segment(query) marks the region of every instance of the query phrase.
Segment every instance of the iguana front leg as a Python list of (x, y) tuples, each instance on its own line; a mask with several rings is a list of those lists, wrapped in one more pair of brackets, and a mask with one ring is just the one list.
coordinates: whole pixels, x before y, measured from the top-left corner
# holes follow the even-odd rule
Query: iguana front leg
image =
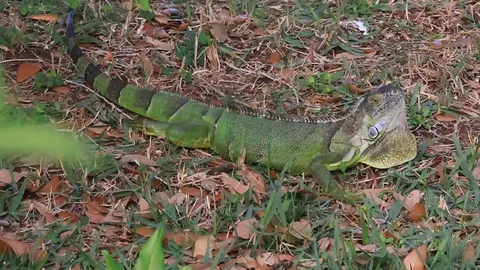
[(350, 204), (355, 204), (362, 199), (362, 195), (342, 190), (338, 185), (336, 181), (331, 173), (327, 168), (325, 164), (331, 164), (336, 163), (341, 161), (344, 156), (344, 153), (338, 152), (331, 152), (333, 153), (322, 154), (316, 157), (311, 161), (309, 166), (310, 172), (316, 181), (321, 185), (325, 192), (327, 194), (335, 199), (343, 201)]

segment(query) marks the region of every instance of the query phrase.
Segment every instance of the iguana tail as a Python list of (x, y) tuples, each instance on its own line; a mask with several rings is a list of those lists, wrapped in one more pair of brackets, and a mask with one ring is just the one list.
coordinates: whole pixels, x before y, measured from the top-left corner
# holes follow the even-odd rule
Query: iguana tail
[(83, 75), (87, 84), (107, 99), (123, 108), (133, 112), (141, 116), (157, 121), (167, 123), (176, 123), (185, 122), (196, 123), (205, 122), (213, 126), (218, 120), (224, 110), (222, 108), (212, 107), (202, 103), (196, 100), (187, 98), (174, 93), (159, 91), (147, 88), (134, 86), (118, 78), (110, 78), (86, 58), (77, 44), (75, 36), (74, 18), (75, 10), (68, 14), (66, 21), (66, 34), (68, 45), (68, 52), (77, 68)]

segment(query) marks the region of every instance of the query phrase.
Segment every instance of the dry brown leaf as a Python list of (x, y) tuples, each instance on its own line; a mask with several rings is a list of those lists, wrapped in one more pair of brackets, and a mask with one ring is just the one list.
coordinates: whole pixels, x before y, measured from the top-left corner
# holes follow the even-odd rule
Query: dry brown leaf
[(266, 193), (266, 188), (265, 183), (262, 176), (261, 175), (250, 168), (248, 166), (242, 165), (240, 169), (236, 172), (240, 175), (241, 175), (245, 183), (249, 183), (253, 186), (253, 190), (257, 195), (259, 200), (263, 199)]
[(68, 202), (68, 198), (62, 195), (59, 195), (54, 198), (54, 204), (56, 207), (60, 207), (64, 205)]
[(184, 31), (188, 28), (189, 24), (189, 23), (185, 21), (181, 23), (177, 28), (178, 31)]
[(255, 259), (249, 256), (243, 256), (241, 255), (235, 259), (235, 263), (243, 265), (249, 269), (258, 269), (258, 265), (259, 266)]
[(225, 42), (225, 41), (230, 39), (227, 32), (226, 33), (225, 27), (223, 24), (216, 22), (209, 24), (210, 28), (210, 33), (220, 42)]
[(407, 270), (423, 270), (425, 269), (425, 265), (423, 264), (422, 260), (425, 261), (427, 260), (427, 250), (425, 246), (421, 246), (413, 250), (405, 257), (403, 261), (404, 265)]
[(182, 246), (193, 244), (197, 239), (198, 238), (196, 234), (191, 232), (177, 232), (171, 233), (173, 232), (168, 232), (165, 234), (165, 238), (169, 240), (173, 240), (177, 245)]
[(322, 238), (318, 240), (317, 243), (319, 247), (319, 251), (323, 252), (327, 251), (332, 244), (333, 243), (333, 239), (329, 238)]
[(463, 261), (467, 263), (474, 263), (477, 258), (476, 257), (475, 247), (473, 243), (468, 243), (464, 250), (463, 257)]
[(215, 239), (213, 236), (209, 235), (204, 235), (198, 237), (195, 242), (193, 253), (193, 257), (197, 260), (203, 258), (206, 254), (210, 258), (214, 257), (213, 256), (212, 252), (215, 247)]
[(161, 39), (169, 37), (168, 33), (161, 27), (155, 27), (152, 25), (148, 23), (144, 26), (145, 33), (149, 36), (153, 37), (154, 38)]
[(97, 224), (102, 222), (104, 218), (104, 215), (102, 214), (94, 213), (90, 211), (87, 210), (85, 214), (89, 218), (90, 222)]
[(266, 30), (265, 30), (261, 28), (255, 28), (253, 31), (254, 35), (257, 36), (262, 36), (266, 34)]
[(79, 217), (67, 211), (64, 211), (59, 213), (59, 218), (65, 220), (62, 223), (66, 224), (71, 223), (76, 223), (81, 220), (80, 219)]
[(144, 227), (139, 227), (135, 228), (136, 233), (144, 237), (148, 237), (152, 235), (155, 231), (151, 227), (143, 226)]
[(420, 203), (416, 203), (413, 207), (411, 211), (410, 210), (409, 218), (414, 221), (418, 221), (422, 220), (422, 218), (426, 216), (426, 210), (424, 206)]
[(48, 183), (39, 190), (36, 192), (41, 193), (56, 193), (60, 191), (61, 183), (60, 179), (56, 176), (54, 176)]
[(56, 86), (58, 87), (53, 87), (52, 90), (58, 93), (64, 94), (68, 94), (70, 90), (71, 89), (67, 86)]
[(445, 113), (446, 114), (435, 114), (434, 116), (437, 121), (444, 122), (453, 122), (457, 120), (453, 115)]
[(386, 203), (385, 201), (379, 198), (379, 193), (385, 191), (389, 189), (387, 188), (380, 188), (376, 189), (364, 189), (363, 191), (367, 199), (372, 199), (379, 205), (385, 205)]
[(397, 241), (397, 237), (393, 234), (387, 231), (384, 233), (384, 235), (385, 239), (392, 238), (394, 242)]
[(358, 251), (362, 251), (372, 253), (376, 251), (377, 249), (377, 248), (376, 244), (372, 244), (364, 245), (357, 243), (355, 245), (355, 250)]
[(221, 174), (222, 177), (221, 178), (224, 186), (233, 193), (243, 194), (247, 192), (249, 188), (249, 187), (238, 181), (234, 179), (228, 175), (224, 173)]
[(134, 45), (135, 48), (142, 49), (150, 47), (151, 47), (155, 46), (151, 43), (147, 42), (140, 42), (142, 43), (138, 43)]
[(94, 214), (108, 213), (109, 212), (107, 208), (103, 206), (102, 206), (100, 202), (96, 200), (91, 200), (93, 201), (89, 201), (86, 203), (86, 207), (88, 210), (89, 211)]
[(472, 172), (473, 177), (477, 180), (480, 180), (480, 166), (478, 166), (474, 168)]
[(138, 164), (143, 164), (147, 166), (157, 166), (156, 162), (142, 155), (124, 155), (120, 160), (121, 163), (128, 163), (134, 161)]
[(37, 15), (32, 15), (28, 17), (34, 20), (38, 20), (50, 22), (56, 21), (58, 18), (58, 16), (57, 15), (49, 14), (41, 14)]
[(35, 62), (31, 63), (29, 62), (25, 62), (20, 64), (17, 70), (17, 77), (16, 81), (18, 82), (22, 82), (34, 76), (40, 71), (43, 66), (41, 63)]
[(266, 62), (270, 64), (274, 64), (280, 62), (281, 58), (281, 56), (279, 52), (275, 51), (270, 54), (270, 55), (266, 60)]
[(7, 255), (11, 252), (13, 253), (14, 251), (13, 252), (12, 246), (11, 248), (9, 244), (2, 240), (0, 240), (0, 254)]
[(296, 221), (291, 223), (290, 225), (290, 229), (289, 231), (291, 235), (298, 239), (305, 240), (311, 240), (312, 233), (312, 229), (311, 224), (309, 221), (305, 220), (300, 220), (302, 221)]
[(147, 36), (146, 38), (147, 42), (151, 44), (155, 47), (161, 50), (169, 51), (173, 50), (173, 46), (171, 43), (165, 42), (155, 39), (154, 39), (151, 37)]
[(18, 182), (18, 181), (28, 173), (25, 172), (20, 173), (14, 172), (13, 173), (13, 178), (12, 175), (8, 169), (0, 169), (0, 187), (3, 186), (4, 186)]
[[(32, 258), (33, 253), (32, 249), (32, 245), (27, 244), (20, 241), (4, 237), (0, 237), (0, 242), (6, 243), (17, 256), (21, 256), (25, 254), (27, 254)], [(33, 260), (36, 261), (42, 260), (46, 258), (47, 254), (43, 251), (38, 248), (36, 248), (36, 253), (34, 256)]]
[(264, 252), (266, 253), (259, 254), (256, 258), (257, 262), (259, 266), (272, 266), (279, 263), (278, 257), (276, 255), (271, 252)]
[(205, 195), (202, 192), (202, 190), (196, 187), (180, 187), (180, 191), (183, 193), (193, 197), (202, 197)]
[(47, 223), (49, 223), (53, 222), (57, 219), (54, 214), (52, 214), (49, 210), (47, 206), (37, 201), (33, 201), (33, 205), (36, 210), (43, 216), (44, 216)]
[(169, 202), (172, 204), (177, 205), (183, 205), (186, 199), (186, 195), (185, 194), (181, 192), (178, 192), (173, 195), (173, 196), (169, 198)]
[(350, 84), (348, 85), (350, 93), (358, 95), (361, 95), (365, 93), (366, 91), (363, 89), (359, 88), (353, 84)]
[(113, 60), (113, 54), (109, 51), (107, 51), (105, 56), (104, 57), (100, 62), (101, 65), (103, 66), (108, 62)]
[(255, 232), (255, 227), (256, 229), (259, 225), (258, 221), (254, 218), (249, 219), (243, 220), (236, 224), (235, 231), (236, 235), (240, 238), (245, 239), (249, 239)]
[(164, 16), (155, 16), (154, 19), (156, 21), (160, 24), (166, 24), (170, 23), (171, 19), (171, 18)]
[(420, 191), (421, 190), (414, 190), (412, 191), (411, 191), (407, 197), (406, 197), (404, 206), (407, 210), (411, 211), (412, 210), (414, 205), (420, 202), (422, 195)]

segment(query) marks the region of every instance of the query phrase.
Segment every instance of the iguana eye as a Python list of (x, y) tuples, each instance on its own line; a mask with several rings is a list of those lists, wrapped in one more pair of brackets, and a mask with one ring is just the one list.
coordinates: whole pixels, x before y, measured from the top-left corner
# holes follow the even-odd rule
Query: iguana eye
[(368, 101), (371, 105), (376, 106), (380, 105), (382, 103), (383, 99), (383, 95), (379, 94), (375, 95), (373, 95), (368, 98)]
[(368, 134), (371, 139), (375, 139), (379, 134), (379, 133), (378, 129), (374, 126), (370, 126), (372, 127), (369, 127)]

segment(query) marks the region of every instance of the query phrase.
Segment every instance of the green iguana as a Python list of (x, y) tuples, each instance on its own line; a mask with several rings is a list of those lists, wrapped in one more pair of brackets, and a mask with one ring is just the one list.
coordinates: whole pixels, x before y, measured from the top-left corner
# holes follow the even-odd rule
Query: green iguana
[(68, 41), (68, 52), (77, 68), (83, 75), (87, 84), (113, 103), (142, 117), (142, 124), (147, 134), (162, 137), (176, 145), (188, 148), (209, 148), (224, 158), (233, 161), (245, 152), (245, 163), (258, 163), (281, 171), (287, 165), (291, 174), (310, 173), (319, 182), (329, 196), (350, 203), (355, 202), (363, 196), (340, 189), (330, 171), (349, 167), (362, 162), (376, 168), (388, 168), (410, 161), (416, 156), (417, 148), (415, 137), (408, 128), (403, 89), (390, 85), (381, 86), (375, 91), (365, 95), (344, 114), (328, 116), (302, 116), (276, 113), (252, 109), (245, 106), (233, 108), (226, 106), (220, 107), (212, 106), (172, 93), (134, 86), (117, 78), (110, 78), (97, 67), (86, 59), (76, 43), (73, 20), (74, 11), (68, 14), (66, 22), (66, 33)]

